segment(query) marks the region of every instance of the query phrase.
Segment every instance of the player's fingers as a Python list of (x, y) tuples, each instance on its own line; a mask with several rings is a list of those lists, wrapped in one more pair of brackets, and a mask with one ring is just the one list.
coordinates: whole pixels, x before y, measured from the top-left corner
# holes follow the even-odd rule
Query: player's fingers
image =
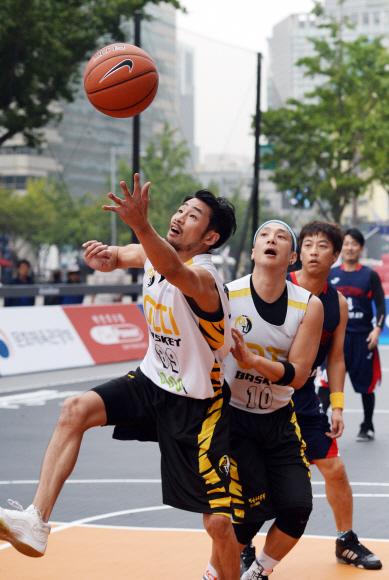
[[(125, 181), (121, 181), (120, 184), (121, 187), (126, 200), (130, 200), (132, 196), (131, 197), (131, 193)], [(136, 182), (135, 177), (134, 175), (134, 192), (135, 194), (136, 184), (135, 186)], [(135, 175), (138, 175), (138, 182), (139, 182), (139, 175), (137, 174)], [(138, 183), (138, 187), (139, 187), (139, 183)]]
[(106, 195), (115, 203), (120, 206), (122, 206), (126, 200), (123, 200), (111, 192)]
[(84, 255), (89, 256), (94, 255), (100, 251), (102, 249), (106, 249), (109, 247), (106, 245), (104, 245), (100, 242), (96, 242), (92, 244), (85, 249)]
[(143, 186), (141, 194), (143, 200), (149, 201), (149, 191), (151, 184), (151, 182), (148, 182)]
[(86, 248), (92, 245), (92, 244), (99, 243), (101, 243), (96, 241), (98, 240), (91, 240), (89, 241), (88, 241), (83, 244), (82, 243), (82, 247), (85, 247)]

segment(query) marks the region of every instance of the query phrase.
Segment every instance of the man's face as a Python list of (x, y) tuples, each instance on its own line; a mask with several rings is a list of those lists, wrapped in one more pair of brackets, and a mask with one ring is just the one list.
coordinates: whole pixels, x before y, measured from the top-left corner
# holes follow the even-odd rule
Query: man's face
[(20, 264), (18, 268), (18, 274), (21, 279), (28, 278), (26, 277), (30, 274), (29, 273), (30, 268), (28, 264), (23, 262), (23, 263)]
[(79, 272), (70, 272), (68, 275), (71, 283), (79, 283), (79, 276), (80, 276)]
[(302, 267), (308, 274), (325, 275), (326, 278), (332, 266), (339, 256), (339, 252), (335, 253), (332, 243), (324, 234), (320, 233), (316, 235), (307, 236), (302, 240), (300, 255), (302, 263)]
[(216, 242), (219, 236), (214, 230), (208, 230), (211, 210), (207, 204), (196, 198), (192, 198), (184, 203), (178, 210), (171, 220), (171, 224), (166, 239), (177, 251), (187, 252), (201, 247), (206, 240), (215, 238), (211, 245)]
[(275, 222), (272, 222), (261, 228), (257, 235), (254, 248), (251, 256), (254, 260), (256, 265), (287, 268), (288, 265), (296, 260), (297, 254), (291, 250), (293, 241), (291, 234), (283, 225)]
[(354, 239), (351, 235), (346, 235), (343, 242), (342, 251), (343, 260), (350, 263), (354, 263), (358, 262), (363, 251), (363, 246), (360, 245), (358, 241)]

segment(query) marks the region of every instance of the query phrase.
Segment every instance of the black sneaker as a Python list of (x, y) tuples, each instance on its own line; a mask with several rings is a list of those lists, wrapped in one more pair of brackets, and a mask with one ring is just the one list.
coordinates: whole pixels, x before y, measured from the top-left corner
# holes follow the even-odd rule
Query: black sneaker
[(251, 565), (254, 561), (256, 557), (255, 548), (251, 541), (250, 543), (246, 545), (246, 546), (241, 553), (240, 557), (241, 569), (241, 573), (240, 571), (241, 576), (249, 569)]
[(343, 538), (338, 538), (336, 541), (336, 559), (338, 563), (347, 564), (360, 568), (372, 570), (377, 570), (382, 568), (382, 563), (374, 554), (359, 542), (356, 534), (352, 530)]
[(365, 442), (370, 441), (374, 439), (374, 429), (368, 428), (363, 422), (360, 427), (360, 430), (357, 436), (356, 440), (359, 441)]

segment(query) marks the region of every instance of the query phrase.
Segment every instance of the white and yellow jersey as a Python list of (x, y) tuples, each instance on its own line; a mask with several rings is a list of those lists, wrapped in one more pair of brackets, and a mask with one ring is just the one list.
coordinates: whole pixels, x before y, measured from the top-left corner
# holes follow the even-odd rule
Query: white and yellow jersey
[[(284, 324), (277, 326), (265, 321), (259, 314), (255, 306), (252, 296), (250, 282), (251, 274), (242, 278), (227, 284), (231, 309), (231, 325), (241, 331), (248, 348), (257, 355), (263, 356), (274, 361), (286, 362), (294, 339), (305, 314), (311, 294), (306, 290), (286, 280), (287, 292), (287, 309)], [(294, 389), (288, 386), (282, 386), (272, 383), (257, 371), (238, 361), (230, 354), (226, 360), (226, 379), (231, 389), (231, 405), (240, 409), (253, 413), (270, 413), (287, 405), (293, 395)]]
[(140, 365), (142, 372), (157, 385), (166, 390), (178, 395), (201, 399), (213, 397), (224, 382), (224, 360), (231, 348), (230, 306), (221, 280), (209, 254), (202, 254), (195, 257), (185, 265), (195, 264), (204, 268), (212, 274), (221, 299), (222, 309), (215, 317), (208, 313), (194, 312), (182, 292), (170, 283), (154, 269), (150, 261), (146, 259), (143, 286), (144, 312), (149, 328), (149, 347), (145, 358)]

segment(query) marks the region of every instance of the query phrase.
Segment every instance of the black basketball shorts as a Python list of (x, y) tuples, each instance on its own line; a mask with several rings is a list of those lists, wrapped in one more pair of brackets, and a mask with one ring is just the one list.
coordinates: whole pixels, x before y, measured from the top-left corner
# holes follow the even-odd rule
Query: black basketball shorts
[(138, 369), (127, 375), (91, 389), (101, 396), (105, 405), (107, 416), (107, 425), (115, 425), (114, 438), (125, 440), (158, 441), (161, 453), (161, 470), (163, 502), (177, 508), (200, 513), (230, 515), (231, 509), (231, 501), (229, 490), (229, 407), (230, 391), (227, 383), (209, 399), (196, 399), (178, 395), (169, 392), (156, 385)]
[(276, 517), (281, 510), (302, 507), (312, 508), (312, 499), (311, 476), (308, 462), (305, 456), (305, 444), (301, 437), (300, 431), (291, 401), (287, 406), (267, 414), (257, 414), (230, 407), (230, 431), (231, 475), (230, 491), (232, 498), (233, 523), (247, 523), (262, 522)]

